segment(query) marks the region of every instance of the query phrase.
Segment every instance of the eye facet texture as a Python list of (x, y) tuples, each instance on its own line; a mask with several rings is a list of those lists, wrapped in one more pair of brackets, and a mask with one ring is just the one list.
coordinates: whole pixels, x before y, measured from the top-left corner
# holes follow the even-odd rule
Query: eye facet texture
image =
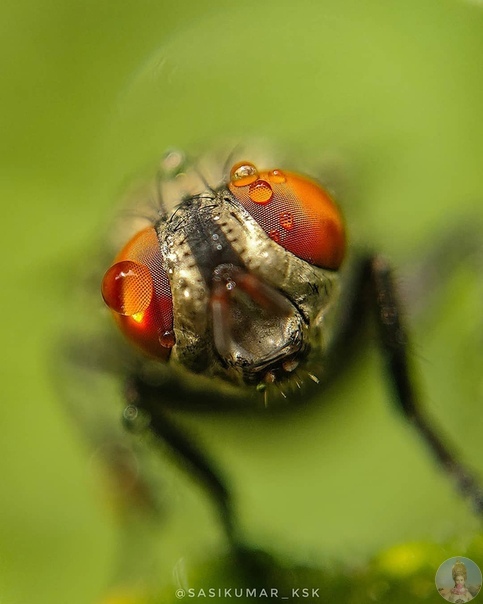
[(163, 266), (163, 258), (155, 228), (148, 227), (135, 235), (117, 256), (114, 263), (105, 274), (102, 284), (102, 293), (106, 304), (110, 307), (121, 330), (128, 338), (150, 355), (166, 360), (175, 342), (173, 328), (173, 311), (171, 291), (167, 274)]
[(229, 189), (234, 196), (245, 208), (272, 239), (296, 256), (316, 266), (328, 269), (338, 269), (345, 254), (345, 235), (342, 217), (337, 207), (327, 192), (316, 182), (302, 175), (277, 169), (260, 173), (251, 162), (240, 162), (232, 168)]

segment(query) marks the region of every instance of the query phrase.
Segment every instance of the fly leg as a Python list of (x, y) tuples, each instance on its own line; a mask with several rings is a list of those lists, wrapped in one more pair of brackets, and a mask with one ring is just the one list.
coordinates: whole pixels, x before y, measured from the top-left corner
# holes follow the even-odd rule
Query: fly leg
[(167, 445), (182, 468), (192, 477), (197, 478), (215, 505), (230, 547), (231, 560), (236, 575), (250, 586), (268, 589), (267, 577), (271, 577), (273, 561), (265, 554), (246, 545), (240, 537), (235, 517), (232, 495), (215, 465), (208, 457), (185, 429), (179, 426), (162, 403), (159, 390), (156, 386), (151, 386), (138, 377), (134, 376), (128, 381), (126, 394), (130, 403), (124, 411), (124, 421), (134, 429), (148, 430), (160, 446)]
[(483, 489), (474, 474), (460, 461), (449, 439), (435, 424), (433, 418), (429, 418), (421, 405), (419, 389), (409, 353), (408, 337), (399, 298), (390, 267), (383, 257), (375, 256), (368, 260), (367, 269), (370, 275), (370, 284), (381, 345), (391, 386), (396, 404), (400, 410), (421, 436), (440, 465), (455, 482), (459, 491), (471, 501), (477, 514), (483, 514)]
[(456, 484), (459, 492), (470, 499), (477, 514), (483, 514), (483, 488), (472, 471), (461, 462), (455, 448), (448, 437), (425, 411), (421, 403), (422, 398), (415, 369), (412, 362), (411, 350), (400, 295), (389, 265), (383, 257), (378, 255), (366, 255), (354, 261), (350, 276), (343, 291), (339, 314), (337, 322), (338, 330), (329, 348), (327, 358), (327, 371), (329, 379), (339, 372), (344, 365), (341, 361), (348, 359), (348, 351), (354, 350), (354, 341), (360, 328), (372, 307), (388, 377), (394, 400), (398, 408), (419, 434), (439, 464)]
[(127, 398), (130, 403), (124, 412), (124, 418), (128, 426), (136, 431), (138, 425), (142, 429), (146, 429), (153, 435), (156, 443), (167, 445), (181, 465), (190, 475), (198, 479), (210, 496), (218, 510), (223, 527), (229, 541), (233, 547), (238, 545), (234, 516), (232, 498), (230, 493), (212, 462), (195, 442), (192, 436), (179, 426), (162, 403), (162, 398), (158, 388), (144, 382), (141, 378), (134, 376), (127, 383)]

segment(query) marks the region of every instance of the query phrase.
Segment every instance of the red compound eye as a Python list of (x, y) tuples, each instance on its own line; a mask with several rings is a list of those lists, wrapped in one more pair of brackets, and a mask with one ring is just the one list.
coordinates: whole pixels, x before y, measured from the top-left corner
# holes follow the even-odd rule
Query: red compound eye
[(249, 162), (240, 162), (232, 168), (229, 189), (234, 196), (247, 210), (271, 238), (296, 256), (316, 266), (328, 269), (337, 269), (343, 260), (345, 252), (345, 235), (342, 217), (337, 207), (327, 192), (316, 182), (304, 176), (276, 169), (266, 172), (259, 172), (255, 166)]
[(111, 310), (122, 332), (139, 347), (149, 354), (166, 360), (174, 343), (172, 298), (168, 276), (163, 267), (163, 258), (155, 228), (149, 227), (134, 236), (117, 256), (114, 263), (105, 274), (102, 283), (102, 296)]

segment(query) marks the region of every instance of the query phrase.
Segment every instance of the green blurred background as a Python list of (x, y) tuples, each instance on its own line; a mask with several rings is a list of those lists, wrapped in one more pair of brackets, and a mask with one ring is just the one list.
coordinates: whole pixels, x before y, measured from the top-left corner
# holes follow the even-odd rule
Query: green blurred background
[[(0, 524), (0, 603), (98, 603), (116, 571), (123, 528), (104, 502), (98, 479), (92, 477), (90, 454), (69, 419), (54, 383), (62, 366), (51, 351), (69, 316), (68, 294), (84, 261), (88, 271), (123, 184), (170, 145), (196, 151), (230, 138), (263, 137), (324, 167), (333, 175), (356, 242), (366, 242), (389, 255), (400, 268), (408, 254), (466, 216), (482, 218), (483, 118), (483, 5), (459, 0), (275, 2), (167, 1), (121, 3), (60, 0), (6, 2), (0, 7), (2, 242), (4, 246), (2, 397)], [(179, 419), (195, 432), (235, 486), (242, 525), (248, 540), (288, 564), (336, 569), (376, 569), (378, 556), (389, 555), (380, 572), (404, 577), (403, 559), (411, 559), (409, 574), (418, 567), (417, 547), (393, 558), (386, 552), (401, 544), (419, 543), (431, 548), (437, 565), (424, 576), (431, 584), (437, 567), (445, 558), (473, 551), (478, 523), (389, 404), (374, 341), (343, 383), (328, 392), (322, 405), (303, 410), (282, 421), (258, 421), (253, 418), (183, 416)], [(448, 276), (448, 285), (427, 322), (415, 326), (415, 348), (430, 409), (455, 439), (463, 454), (483, 476), (481, 346), (481, 300), (475, 271), (467, 266)], [(157, 571), (161, 585), (176, 585), (170, 570), (181, 558), (202, 585), (199, 567), (224, 550), (213, 510), (201, 491), (167, 462), (166, 518), (156, 540), (162, 562)], [(439, 601), (437, 593), (422, 587), (404, 601)], [(100, 404), (116, 404), (98, 395), (93, 381), (92, 396)], [(360, 594), (360, 602), (378, 598), (378, 590)], [(76, 316), (75, 324), (90, 319)]]

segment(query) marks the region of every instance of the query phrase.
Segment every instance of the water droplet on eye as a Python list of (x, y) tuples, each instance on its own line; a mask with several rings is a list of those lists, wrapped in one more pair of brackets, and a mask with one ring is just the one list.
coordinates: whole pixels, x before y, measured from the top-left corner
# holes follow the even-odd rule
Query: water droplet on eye
[(277, 243), (280, 243), (281, 239), (281, 236), (280, 231), (274, 229), (269, 232), (269, 237)]
[(129, 260), (119, 262), (110, 267), (104, 276), (102, 284), (102, 294), (105, 302), (113, 311), (126, 316), (132, 316), (143, 312), (149, 305), (151, 301), (153, 293), (153, 284), (150, 271), (147, 266)]
[(257, 180), (259, 175), (257, 169), (255, 165), (251, 163), (246, 161), (242, 161), (235, 164), (232, 168), (230, 172), (230, 179), (233, 185), (237, 187), (243, 187), (249, 185)]
[(286, 177), (284, 173), (280, 170), (279, 169), (275, 169), (271, 171), (270, 171), (268, 175), (269, 180), (274, 183), (277, 184), (281, 184), (286, 182)]
[(265, 204), (270, 202), (273, 196), (273, 191), (269, 183), (262, 180), (258, 180), (249, 186), (249, 196), (251, 200), (255, 203), (261, 204)]
[(279, 220), (280, 224), (283, 229), (288, 230), (292, 230), (294, 226), (294, 222), (293, 215), (289, 212), (284, 212), (280, 215)]
[(159, 336), (159, 343), (165, 348), (171, 348), (175, 345), (176, 341), (174, 331), (172, 330), (168, 330)]

